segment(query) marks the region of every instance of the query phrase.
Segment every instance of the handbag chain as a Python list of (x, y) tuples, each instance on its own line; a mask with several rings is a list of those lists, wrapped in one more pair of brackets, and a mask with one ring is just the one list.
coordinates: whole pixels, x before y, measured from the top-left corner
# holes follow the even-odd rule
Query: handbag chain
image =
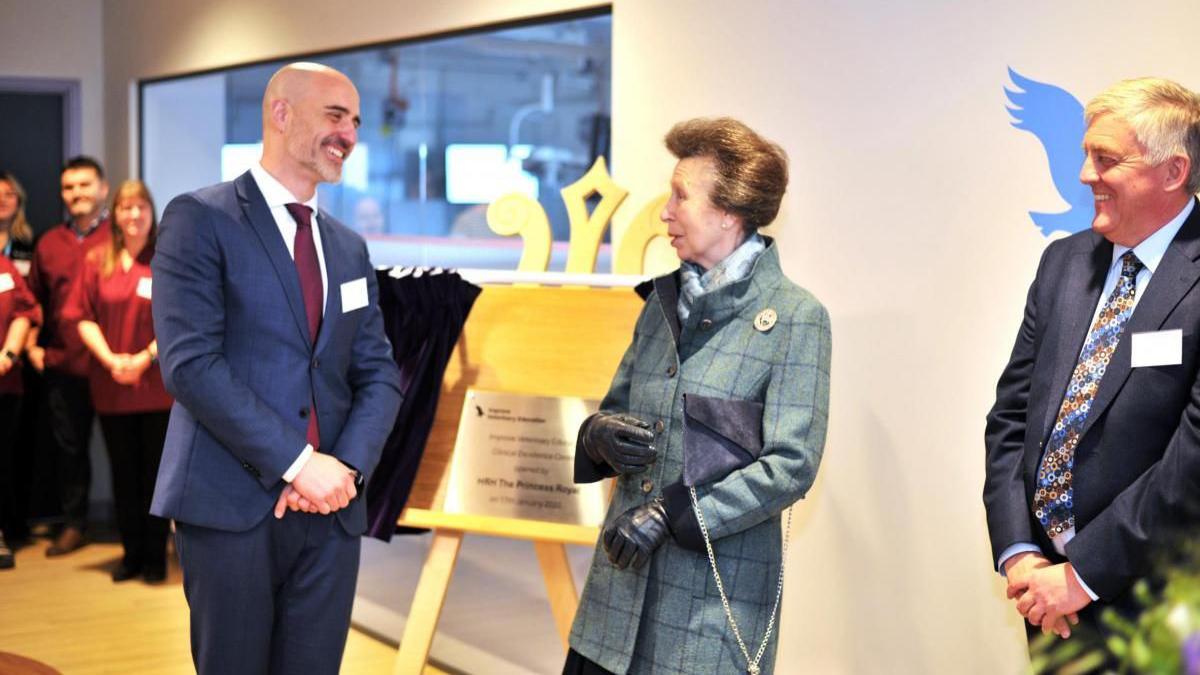
[(760, 675), (761, 670), (759, 665), (773, 631), (780, 606), (787, 555), (788, 543), (790, 538), (792, 507), (788, 508), (782, 551), (776, 599), (764, 637), (753, 659), (751, 657), (734, 618), (718, 569), (709, 534), (698, 501), (694, 485), (688, 487), (693, 507), (704, 541), (714, 578), (727, 619), (739, 647), (748, 664), (748, 675)]

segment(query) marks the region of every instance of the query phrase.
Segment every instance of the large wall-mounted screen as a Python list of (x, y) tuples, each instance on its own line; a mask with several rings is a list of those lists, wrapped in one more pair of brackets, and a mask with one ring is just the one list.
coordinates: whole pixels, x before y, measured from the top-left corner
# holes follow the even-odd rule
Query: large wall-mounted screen
[(514, 269), (520, 256), (520, 239), (495, 236), (485, 222), (487, 203), (504, 193), (519, 192), (538, 200), (551, 220), (555, 243), (550, 269), (563, 269), (568, 225), (559, 190), (578, 179), (599, 156), (608, 156), (611, 102), (611, 15), (604, 11), (324, 54), (308, 55), (140, 83), (141, 173), (162, 209), (174, 195), (236, 176), (257, 160), (261, 138), (261, 95), (270, 76), (279, 66), (294, 60), (318, 61), (347, 73), (360, 91), (362, 120), (358, 145), (347, 162), (341, 184), (320, 187), (320, 206), (365, 235), (376, 264)]

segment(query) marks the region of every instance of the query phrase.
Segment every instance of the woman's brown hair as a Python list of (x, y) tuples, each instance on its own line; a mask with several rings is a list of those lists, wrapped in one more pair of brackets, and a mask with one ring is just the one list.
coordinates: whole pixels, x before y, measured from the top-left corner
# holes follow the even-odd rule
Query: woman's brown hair
[(157, 217), (154, 203), (147, 186), (139, 180), (130, 179), (121, 183), (115, 191), (110, 208), (111, 228), (111, 245), (103, 250), (104, 254), (100, 261), (100, 270), (101, 276), (107, 278), (111, 275), (119, 262), (121, 253), (125, 248), (125, 237), (122, 229), (118, 224), (116, 213), (118, 205), (124, 199), (132, 198), (145, 200), (149, 206), (151, 214), (151, 226), (145, 247), (142, 253), (143, 257), (152, 254), (157, 232)]
[(664, 138), (668, 150), (680, 160), (690, 157), (707, 157), (713, 160), (717, 173), (710, 196), (712, 205), (742, 217), (747, 232), (769, 225), (776, 218), (788, 181), (788, 157), (780, 146), (765, 139), (738, 120), (723, 117), (714, 119), (699, 118), (677, 123)]
[(6, 182), (16, 194), (18, 202), (17, 209), (9, 228), (9, 233), (12, 238), (28, 244), (33, 242), (33, 231), (26, 218), (25, 209), (27, 198), (24, 188), (12, 173), (7, 171), (0, 171), (0, 182)]

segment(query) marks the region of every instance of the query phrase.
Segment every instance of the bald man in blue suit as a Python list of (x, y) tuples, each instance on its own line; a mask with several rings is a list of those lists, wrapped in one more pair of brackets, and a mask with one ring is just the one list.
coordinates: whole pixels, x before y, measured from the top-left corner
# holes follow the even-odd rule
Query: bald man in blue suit
[(382, 324), (373, 269), (363, 240), (317, 207), (316, 184), (340, 180), (342, 165), (357, 140), (359, 97), (348, 77), (327, 67), (304, 63), (287, 66), (272, 77), (263, 99), (264, 144), (262, 162), (235, 180), (176, 197), (165, 210), (153, 265), (153, 309), (164, 381), (175, 399), (151, 512), (177, 521), (177, 544), (191, 616), (192, 654), (199, 673), (337, 673), (345, 645), (366, 516), (362, 489), (392, 428), (401, 399), (399, 376)]

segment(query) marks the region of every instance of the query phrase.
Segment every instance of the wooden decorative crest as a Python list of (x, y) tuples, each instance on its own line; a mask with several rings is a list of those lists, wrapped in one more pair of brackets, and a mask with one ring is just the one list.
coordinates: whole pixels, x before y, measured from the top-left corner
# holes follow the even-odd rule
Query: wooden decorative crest
[[(600, 244), (613, 216), (628, 194), (626, 190), (614, 182), (609, 173), (603, 157), (598, 157), (590, 169), (576, 182), (559, 190), (568, 214), (570, 234), (566, 273), (594, 273)], [(537, 201), (523, 195), (514, 193), (502, 197), (488, 206), (487, 213), (488, 226), (496, 233), (505, 236), (522, 236), (523, 250), (518, 266), (518, 272), (543, 272), (548, 269), (552, 239), (550, 225), (544, 210)], [(658, 217), (669, 196), (662, 195), (647, 204), (630, 223), (620, 240), (613, 247), (613, 272), (619, 274), (639, 274), (643, 272), (643, 263), (647, 247), (655, 237), (666, 237), (666, 226)], [(588, 200), (596, 194), (600, 199), (592, 210), (588, 213)]]

